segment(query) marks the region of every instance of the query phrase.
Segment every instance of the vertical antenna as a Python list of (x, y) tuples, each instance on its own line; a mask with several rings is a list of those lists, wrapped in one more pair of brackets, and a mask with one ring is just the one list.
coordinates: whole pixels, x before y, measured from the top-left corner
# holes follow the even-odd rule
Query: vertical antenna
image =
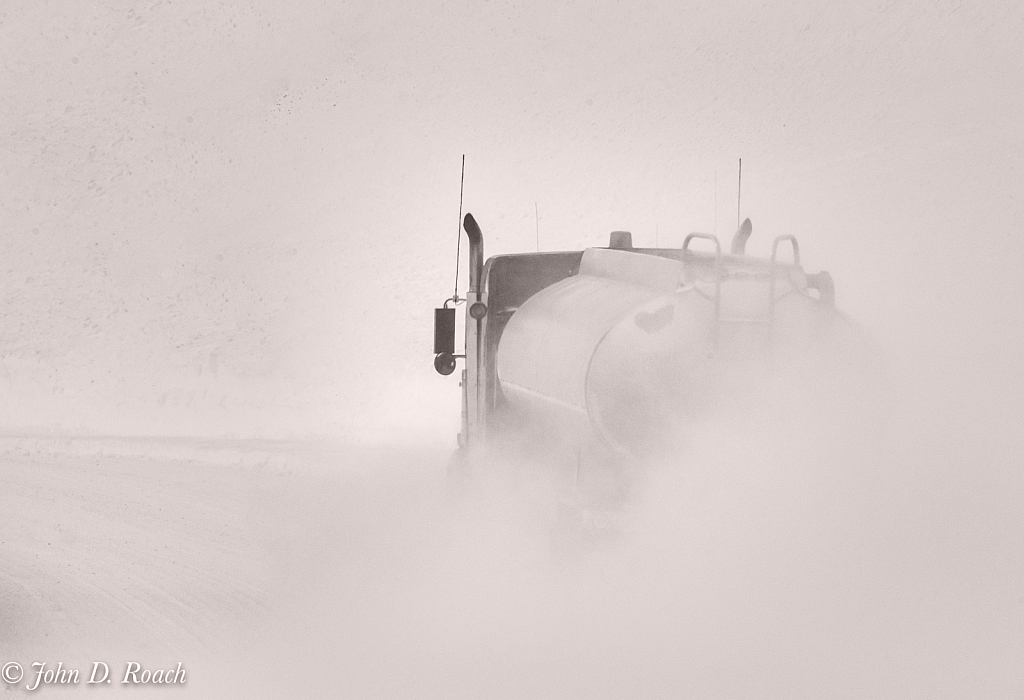
[(737, 230), (741, 224), (740, 215), (741, 194), (742, 174), (742, 157), (739, 160), (739, 167), (737, 199)]
[(659, 227), (657, 223), (656, 225), (656, 248), (660, 248), (659, 237)]
[(464, 178), (465, 166), (465, 154), (463, 154), (460, 181), (460, 194), (459, 217), (457, 229), (457, 250), (454, 294), (452, 298), (453, 302), (458, 303), (459, 299), (458, 294), (458, 285), (459, 263), (461, 244), (462, 211), (463, 205)]
[(535, 210), (536, 232), (536, 251), (539, 252), (539, 211), (537, 203), (535, 201)]

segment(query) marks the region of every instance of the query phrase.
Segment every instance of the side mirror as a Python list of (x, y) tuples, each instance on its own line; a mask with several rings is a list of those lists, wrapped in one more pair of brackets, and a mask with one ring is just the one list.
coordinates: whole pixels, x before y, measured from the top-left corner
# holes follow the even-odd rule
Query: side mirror
[(434, 340), (434, 368), (439, 374), (447, 376), (453, 373), (456, 367), (455, 352), (455, 335), (456, 313), (455, 308), (435, 308)]
[(455, 336), (456, 314), (455, 308), (435, 308), (435, 314), (434, 337), (434, 354), (446, 353), (450, 355), (455, 355)]

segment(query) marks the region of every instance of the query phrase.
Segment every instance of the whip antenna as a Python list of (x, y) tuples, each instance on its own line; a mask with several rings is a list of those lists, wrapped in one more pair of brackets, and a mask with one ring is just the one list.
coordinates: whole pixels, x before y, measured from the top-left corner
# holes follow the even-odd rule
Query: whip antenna
[(457, 304), (460, 300), (458, 296), (458, 282), (461, 241), (462, 212), (463, 206), (464, 177), (465, 167), (465, 154), (463, 154), (460, 181), (460, 193), (459, 216), (457, 228), (457, 250), (454, 294), (451, 300)]
[(739, 160), (739, 166), (737, 200), (737, 228), (739, 228), (741, 224), (740, 218), (740, 214), (742, 174), (742, 157)]
[(536, 201), (535, 203), (535, 210), (536, 232), (536, 249), (539, 253), (539, 211)]

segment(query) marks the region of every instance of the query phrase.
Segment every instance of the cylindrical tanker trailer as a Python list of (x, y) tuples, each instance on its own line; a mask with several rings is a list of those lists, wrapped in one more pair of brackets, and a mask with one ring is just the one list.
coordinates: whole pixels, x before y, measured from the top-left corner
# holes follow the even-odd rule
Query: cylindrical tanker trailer
[(787, 353), (829, 346), (854, 332), (847, 319), (834, 308), (834, 290), (829, 273), (806, 274), (801, 267), (797, 239), (787, 235), (774, 240), (770, 257), (761, 259), (745, 255), (745, 245), (752, 229), (748, 218), (735, 234), (728, 254), (711, 234), (691, 233), (680, 248), (634, 248), (628, 232), (613, 232), (608, 247), (569, 252), (500, 255), (483, 262), (483, 237), (472, 215), (465, 216), (464, 227), (470, 242), (470, 287), (466, 301), (465, 354), (455, 356), (452, 309), (439, 310), (435, 330), (435, 368), (448, 375), (462, 356), (463, 420), (456, 463), (474, 463), (473, 456), (494, 445), (518, 444), (521, 449), (545, 452), (579, 470), (580, 461), (625, 462), (643, 457), (693, 417), (708, 409), (750, 366), (769, 364), (781, 347)]

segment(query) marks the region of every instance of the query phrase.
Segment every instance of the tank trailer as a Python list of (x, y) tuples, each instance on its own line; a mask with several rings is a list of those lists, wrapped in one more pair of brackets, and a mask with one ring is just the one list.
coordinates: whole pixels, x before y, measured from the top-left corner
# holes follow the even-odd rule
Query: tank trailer
[(504, 254), (485, 260), (483, 235), (474, 217), (467, 213), (462, 225), (469, 242), (469, 272), (463, 352), (456, 352), (456, 295), (435, 311), (434, 366), (441, 375), (452, 375), (461, 359), (462, 421), (454, 467), (478, 464), (477, 456), (501, 446), (547, 454), (547, 459), (569, 465), (578, 481), (591, 465), (621, 465), (644, 456), (689, 417), (711, 403), (733, 368), (770, 357), (776, 347), (814, 347), (829, 342), (849, 327), (845, 316), (835, 310), (833, 281), (828, 272), (806, 273), (801, 266), (797, 238), (786, 234), (773, 240), (768, 259), (745, 254), (752, 228), (749, 218), (737, 229), (727, 252), (713, 234), (690, 233), (679, 248), (635, 248), (629, 231), (612, 231), (608, 245), (577, 251)]

